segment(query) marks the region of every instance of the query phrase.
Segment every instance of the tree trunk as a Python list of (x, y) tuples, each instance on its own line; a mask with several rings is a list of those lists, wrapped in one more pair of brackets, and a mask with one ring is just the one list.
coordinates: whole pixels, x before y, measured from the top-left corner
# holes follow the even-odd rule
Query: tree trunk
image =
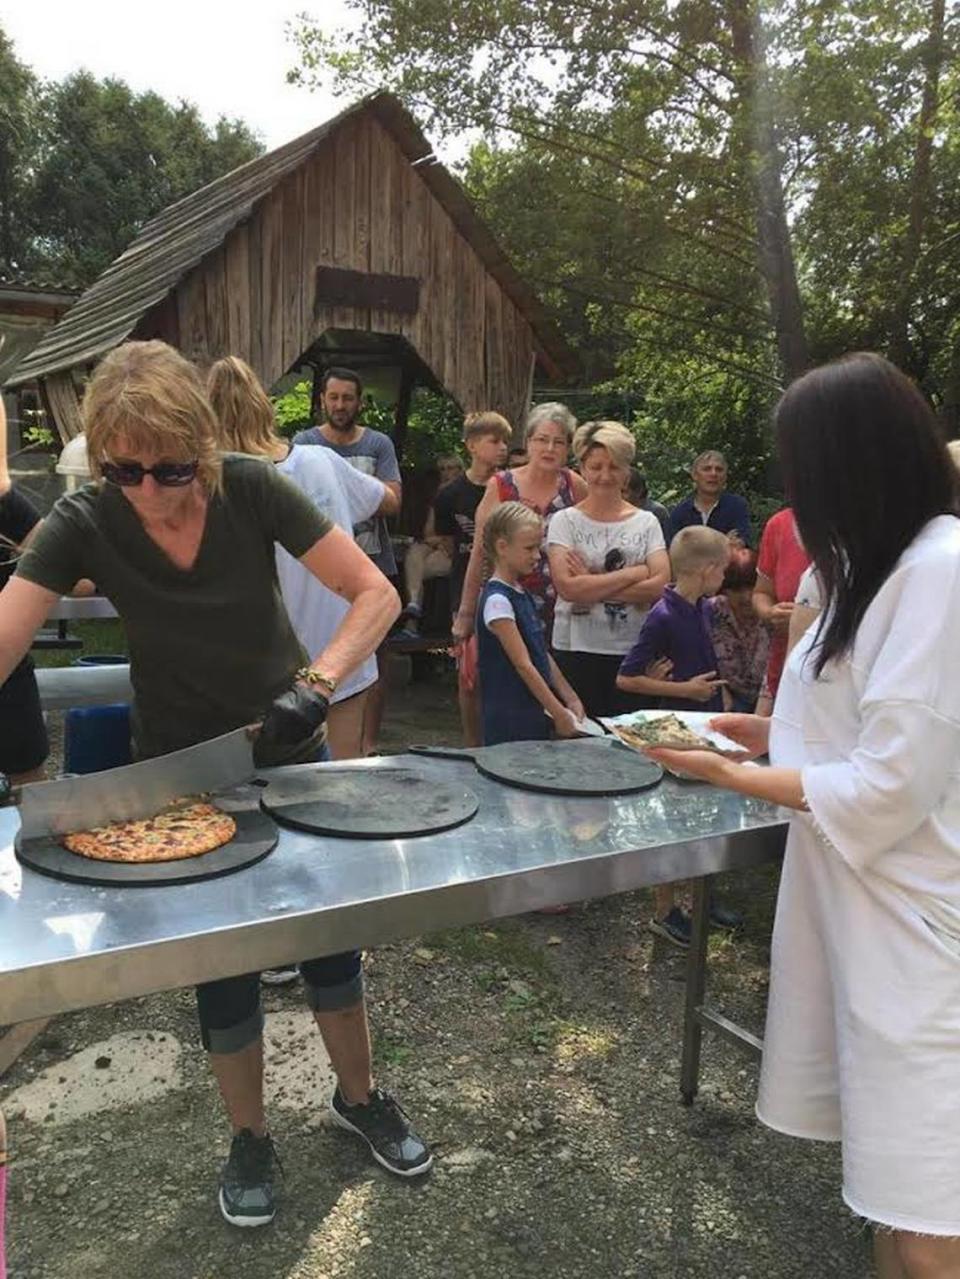
[(784, 381), (788, 383), (805, 371), (809, 363), (809, 352), (782, 185), (782, 161), (776, 138), (768, 79), (759, 32), (759, 18), (753, 0), (727, 0), (726, 10), (737, 67), (739, 110), (737, 114), (743, 143), (747, 149), (754, 187), (760, 258)]
[(939, 83), (943, 64), (944, 44), (945, 0), (931, 0), (930, 23), (923, 53), (924, 79), (910, 187), (908, 220), (898, 281), (898, 288), (890, 318), (890, 358), (902, 368), (910, 369), (912, 354), (909, 333), (910, 313), (915, 287), (915, 275), (921, 251), (930, 196), (930, 176), (934, 129), (939, 102)]

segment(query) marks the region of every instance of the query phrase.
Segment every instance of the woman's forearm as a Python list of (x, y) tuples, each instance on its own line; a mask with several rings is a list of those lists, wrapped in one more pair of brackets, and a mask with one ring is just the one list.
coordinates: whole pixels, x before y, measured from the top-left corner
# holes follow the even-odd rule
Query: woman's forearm
[(760, 620), (765, 622), (769, 621), (772, 610), (776, 604), (776, 600), (774, 596), (766, 591), (757, 589), (753, 592), (752, 599), (753, 607), (756, 614)]
[(479, 539), (475, 538), (471, 551), (462, 587), (458, 615), (472, 624), (476, 613), (477, 603), (483, 583), (484, 573), (484, 555)]
[(400, 601), (396, 590), (386, 582), (361, 590), (353, 600), (349, 609), (323, 652), (315, 656), (311, 667), (339, 682), (348, 675), (378, 648), (400, 612)]
[(649, 577), (633, 586), (623, 593), (620, 598), (625, 602), (638, 605), (648, 605), (654, 603), (660, 599), (668, 581), (668, 573), (659, 573)]
[(780, 767), (757, 767), (734, 763), (726, 759), (716, 784), (741, 794), (747, 795), (789, 808), (802, 811), (806, 809), (801, 770)]
[(605, 573), (591, 573), (571, 575), (561, 573), (559, 580), (554, 574), (554, 584), (559, 596), (572, 603), (588, 604), (624, 598), (624, 593), (646, 581), (649, 576), (645, 566), (640, 565)]

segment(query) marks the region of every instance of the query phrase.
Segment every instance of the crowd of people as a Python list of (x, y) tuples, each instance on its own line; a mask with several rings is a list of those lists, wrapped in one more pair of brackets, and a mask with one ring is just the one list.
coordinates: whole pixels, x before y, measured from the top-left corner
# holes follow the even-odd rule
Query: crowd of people
[[(537, 405), (519, 442), (500, 414), (476, 412), (464, 421), (464, 459), (448, 458), (406, 575), (408, 633), (416, 634), (425, 580), (447, 573), (464, 734), (470, 744), (576, 737), (589, 719), (649, 708), (707, 711), (743, 755), (652, 750), (653, 758), (705, 781), (782, 805), (793, 813), (777, 913), (759, 1116), (779, 1132), (842, 1143), (845, 1201), (875, 1225), (881, 1279), (942, 1279), (960, 1274), (960, 980), (960, 684), (953, 671), (960, 628), (958, 477), (929, 405), (906, 378), (879, 356), (860, 355), (811, 371), (788, 388), (777, 410), (777, 440), (790, 504), (766, 522), (757, 551), (747, 502), (727, 489), (727, 462), (713, 449), (693, 460), (691, 493), (668, 512), (650, 501), (630, 431), (618, 421), (578, 422), (561, 403)], [(88, 384), (83, 409), (93, 483), (59, 501), (42, 524), (8, 492), (0, 492), (5, 587), (0, 595), (0, 715), (17, 714), (39, 731), (2, 739), (6, 772), (36, 776), (46, 747), (26, 653), (54, 600), (89, 578), (111, 599), (127, 626), (135, 700), (132, 722), (137, 753), (145, 759), (262, 719), (257, 755), (262, 764), (360, 756), (374, 749), (383, 682), (376, 656), (402, 609), (387, 521), (401, 502), (400, 470), (390, 437), (362, 425), (362, 381), (351, 369), (329, 368), (322, 381), (324, 420), (287, 442), (277, 433), (269, 400), (242, 360), (218, 360), (204, 382), (192, 364), (161, 342), (133, 342), (107, 355)], [(260, 1226), (274, 1217), (274, 1152), (263, 1107), (260, 973), (199, 986), (199, 1027), (234, 1135), (217, 1190), (221, 1213), (235, 1225)], [(414, 1178), (430, 1169), (432, 1154), (403, 1108), (373, 1081), (359, 951), (302, 962), (305, 993), (338, 1078), (330, 1114), (395, 1175)], [(657, 896), (654, 926), (682, 946), (690, 924), (670, 887)]]

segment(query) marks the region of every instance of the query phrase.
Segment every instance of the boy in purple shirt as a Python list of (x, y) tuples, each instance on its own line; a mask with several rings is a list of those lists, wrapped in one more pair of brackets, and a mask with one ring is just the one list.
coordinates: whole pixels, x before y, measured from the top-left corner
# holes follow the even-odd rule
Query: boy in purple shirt
[[(618, 670), (617, 687), (630, 693), (659, 698), (661, 709), (723, 711), (722, 681), (717, 678), (717, 661), (712, 642), (708, 599), (720, 590), (729, 558), (730, 544), (725, 535), (705, 526), (692, 526), (682, 529), (670, 544), (671, 564), (675, 580), (646, 616), (637, 640)], [(672, 664), (669, 679), (655, 678), (645, 674), (652, 663), (666, 659)]]
[[(730, 555), (730, 542), (724, 534), (703, 525), (685, 527), (672, 540), (669, 551), (675, 580), (646, 616), (637, 641), (620, 666), (616, 687), (631, 693), (660, 698), (661, 709), (679, 710), (722, 711), (723, 682), (717, 678), (717, 661), (712, 642), (708, 600), (720, 590)], [(665, 884), (654, 888), (654, 915), (649, 924), (650, 930), (679, 947), (689, 947), (691, 931), (690, 918), (675, 901), (675, 884)], [(669, 678), (655, 678), (645, 674), (651, 664), (665, 660), (671, 664)], [(735, 917), (717, 909), (717, 922), (731, 925)]]

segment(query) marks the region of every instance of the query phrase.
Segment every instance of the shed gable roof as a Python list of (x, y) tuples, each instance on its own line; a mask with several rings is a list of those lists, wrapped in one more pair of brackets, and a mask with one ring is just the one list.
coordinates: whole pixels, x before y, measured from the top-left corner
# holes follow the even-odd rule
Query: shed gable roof
[(320, 143), (351, 118), (366, 112), (373, 113), (412, 163), (419, 161), (418, 171), (430, 191), (532, 327), (537, 343), (561, 372), (575, 369), (576, 358), (548, 317), (532, 289), (520, 277), (474, 209), (462, 186), (440, 163), (426, 161), (434, 153), (415, 120), (396, 96), (385, 92), (368, 96), (317, 128), (275, 150), (250, 161), (164, 209), (145, 225), (129, 247), (111, 264), (17, 369), (11, 386), (90, 362), (128, 338), (144, 315), (167, 296), (193, 267), (220, 246), (233, 228), (250, 217), (257, 203), (288, 175), (307, 160)]

